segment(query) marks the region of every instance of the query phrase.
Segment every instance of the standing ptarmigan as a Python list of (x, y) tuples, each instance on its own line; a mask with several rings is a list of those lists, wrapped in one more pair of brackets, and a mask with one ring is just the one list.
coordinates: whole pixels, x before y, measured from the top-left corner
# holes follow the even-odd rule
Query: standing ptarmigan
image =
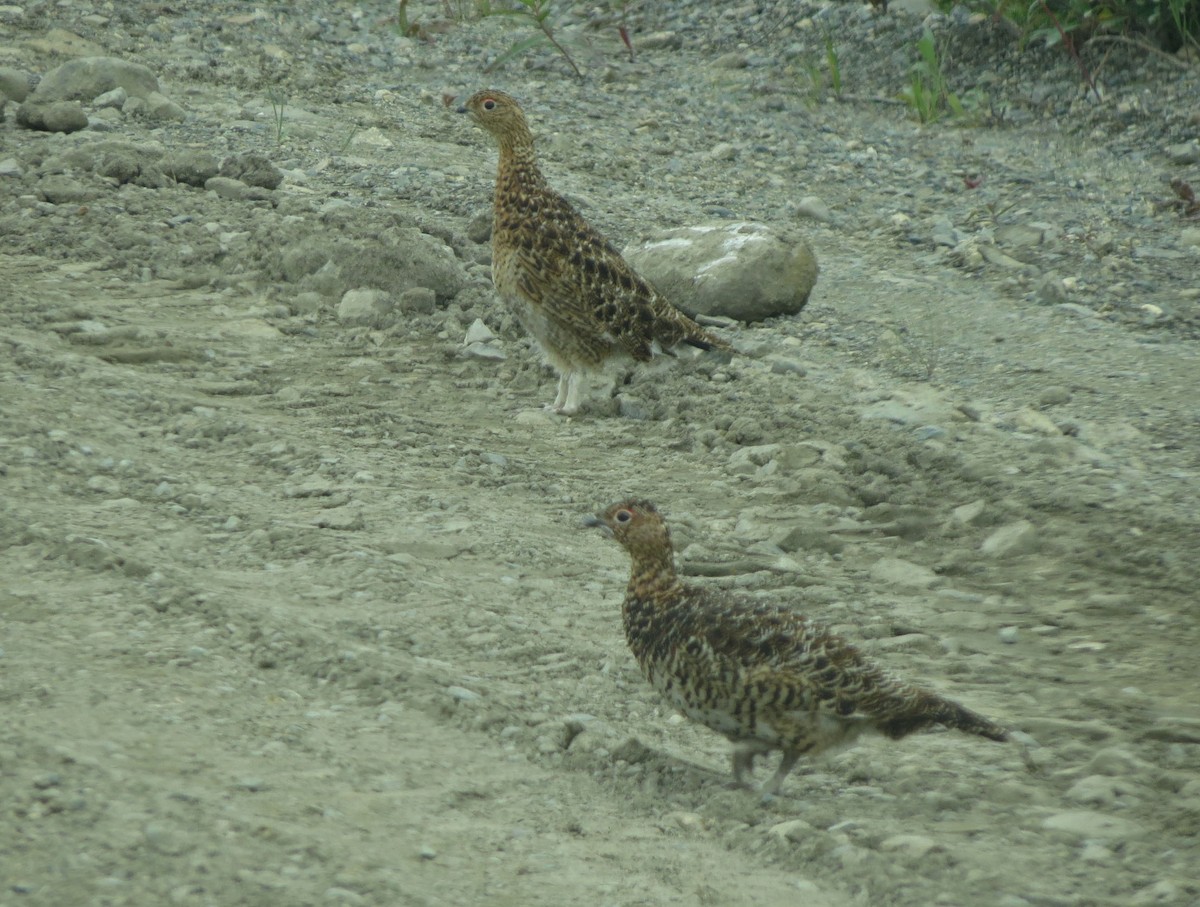
[(1009, 739), (1005, 728), (932, 691), (901, 681), (871, 662), (855, 646), (781, 605), (685, 584), (676, 576), (669, 530), (660, 514), (648, 500), (628, 500), (584, 520), (586, 525), (599, 527), (621, 544), (632, 558), (632, 571), (622, 609), (626, 638), (648, 682), (683, 714), (728, 737), (735, 745), (732, 762), (735, 780), (742, 784), (755, 756), (782, 749), (781, 764), (762, 792), (776, 794), (799, 758), (850, 743), (864, 731), (876, 731), (894, 739), (938, 723), (1000, 742)]
[(730, 346), (676, 309), (626, 263), (617, 250), (595, 231), (563, 197), (550, 188), (537, 165), (531, 133), (517, 101), (501, 91), (488, 90), (475, 93), (460, 108), (497, 140), (500, 152), (494, 202), (492, 273), (497, 293), (511, 306), (524, 328), (535, 338), (561, 377), (552, 410), (567, 415), (578, 411), (582, 372), (600, 368), (611, 357), (625, 355), (641, 362), (682, 343), (706, 349), (730, 350)]

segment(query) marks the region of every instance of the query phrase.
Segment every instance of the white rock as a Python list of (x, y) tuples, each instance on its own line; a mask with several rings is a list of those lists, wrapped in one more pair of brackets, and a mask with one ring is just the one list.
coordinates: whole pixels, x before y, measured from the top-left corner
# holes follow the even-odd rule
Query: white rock
[(1049, 816), (1042, 823), (1042, 828), (1058, 839), (1070, 842), (1081, 840), (1115, 840), (1135, 837), (1141, 835), (1141, 827), (1132, 821), (1090, 810), (1070, 810)]
[(462, 355), (493, 361), (504, 361), (507, 357), (503, 351), (493, 345), (475, 342), (470, 344), (463, 348)]
[(119, 86), (109, 91), (105, 92), (94, 99), (92, 106), (96, 108), (121, 108), (125, 103), (130, 95), (123, 87)]
[(977, 522), (984, 514), (986, 507), (985, 500), (978, 499), (969, 503), (958, 506), (952, 512), (951, 518), (953, 522), (962, 525), (971, 525)]
[(1035, 526), (1028, 521), (1022, 520), (997, 529), (984, 540), (980, 549), (984, 554), (994, 557), (1013, 556), (1028, 553), (1036, 547), (1038, 540), (1038, 534)]
[(340, 323), (350, 325), (362, 325), (374, 327), (385, 327), (395, 321), (395, 300), (387, 293), (381, 290), (369, 288), (350, 289), (345, 292), (337, 308), (337, 318)]
[(829, 223), (833, 221), (833, 217), (829, 208), (822, 199), (816, 196), (804, 196), (796, 203), (795, 212), (797, 216), (809, 218), (824, 223)]
[(1018, 428), (1024, 432), (1054, 436), (1062, 436), (1062, 431), (1049, 417), (1042, 413), (1026, 407), (1013, 414), (1013, 419)]
[(1115, 747), (1107, 747), (1095, 753), (1083, 769), (1093, 775), (1129, 775), (1145, 771), (1150, 766), (1126, 750)]
[(894, 586), (917, 589), (928, 589), (940, 582), (940, 577), (929, 568), (897, 558), (881, 558), (872, 565), (870, 572), (872, 580)]
[(474, 343), (487, 344), (496, 339), (494, 334), (481, 319), (477, 318), (470, 326), (467, 330), (464, 337), (463, 343), (466, 347)]
[(1078, 780), (1065, 794), (1066, 799), (1079, 804), (1103, 807), (1112, 807), (1122, 798), (1134, 793), (1134, 786), (1118, 778), (1101, 775), (1091, 775)]
[(887, 852), (900, 852), (913, 859), (921, 859), (931, 852), (945, 849), (932, 839), (922, 835), (912, 834), (898, 834), (887, 838), (880, 842), (880, 850)]
[(144, 65), (113, 57), (85, 57), (65, 62), (45, 75), (29, 97), (39, 102), (66, 100), (90, 100), (120, 87), (126, 90), (130, 96), (144, 98), (159, 91), (158, 81), (153, 72)]
[(812, 825), (801, 819), (793, 819), (773, 825), (768, 830), (768, 834), (776, 838), (793, 842), (799, 842), (822, 833)]
[(657, 287), (665, 296), (689, 314), (720, 315), (743, 321), (756, 321), (782, 314), (794, 314), (803, 308), (819, 274), (816, 260), (807, 243), (800, 237), (787, 235), (759, 222), (723, 222), (671, 230), (624, 249), (624, 255), (634, 268)]

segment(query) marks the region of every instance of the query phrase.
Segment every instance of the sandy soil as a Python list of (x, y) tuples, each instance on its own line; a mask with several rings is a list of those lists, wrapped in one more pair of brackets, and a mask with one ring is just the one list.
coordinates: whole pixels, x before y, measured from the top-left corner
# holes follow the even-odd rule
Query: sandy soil
[[(480, 67), (514, 39), (508, 21), (459, 22), (427, 44), (396, 38), (386, 20), (393, 4), (301, 4), (257, 17), (236, 4), (138, 4), (137, 28), (105, 8), (29, 6), (6, 30), (5, 64), (43, 73), (58, 64), (52, 27), (152, 68), (188, 119), (167, 125), (129, 117), (65, 137), (0, 124), (0, 155), (21, 165), (0, 187), (0, 702), (0, 905), (588, 904), (1047, 905), (1195, 903), (1200, 894), (1200, 714), (1197, 699), (1195, 577), (1200, 542), (1196, 322), (1200, 258), (1179, 211), (1159, 206), (1168, 172), (1197, 180), (1197, 163), (1170, 163), (1166, 144), (1189, 140), (1186, 117), (1160, 129), (1120, 105), (1192, 90), (1196, 76), (1111, 61), (1114, 86), (1104, 105), (994, 96), (1027, 114), (975, 126), (917, 126), (886, 89), (889, 55), (907, 54), (919, 20), (834, 10), (876, 48), (843, 46), (856, 101), (814, 95), (769, 62), (797, 43), (820, 60), (821, 35), (775, 6), (718, 42), (686, 3), (642, 14), (637, 34), (668, 30), (684, 39), (624, 64), (605, 27), (591, 29), (588, 82), (570, 81), (556, 56), (538, 53), (487, 76)], [(487, 246), (472, 239), (489, 201), (493, 149), (440, 99), (492, 81), (526, 99), (553, 180), (618, 241), (721, 212), (793, 223), (799, 196), (819, 195), (835, 217), (805, 223), (823, 275), (800, 317), (726, 330), (741, 352), (728, 365), (698, 358), (615, 375), (572, 420), (543, 413), (556, 381), (490, 293)], [(1028, 772), (1017, 749), (937, 731), (894, 743), (876, 739), (799, 769), (772, 804), (728, 784), (726, 742), (666, 711), (641, 679), (620, 635), (624, 553), (578, 525), (582, 516), (629, 492), (653, 498), (672, 520), (684, 571), (788, 601), (836, 625), (897, 671), (927, 682), (1022, 733), (1038, 771)], [(262, 152), (286, 173), (280, 188), (237, 199), (167, 180), (152, 186), (54, 162), (103, 140), (163, 151)], [(356, 286), (398, 291), (437, 283), (433, 313), (393, 311), (371, 326), (338, 319), (340, 293)], [(503, 361), (463, 355), (463, 331), (478, 317), (495, 330)], [(1071, 86), (1073, 63), (1045, 53), (1031, 79)], [(48, 201), (50, 178), (75, 180), (84, 196)], [(281, 131), (266, 97), (272, 83), (287, 95)], [(975, 64), (1016, 73), (1010, 49)], [(963, 235), (939, 244), (939, 218)]]

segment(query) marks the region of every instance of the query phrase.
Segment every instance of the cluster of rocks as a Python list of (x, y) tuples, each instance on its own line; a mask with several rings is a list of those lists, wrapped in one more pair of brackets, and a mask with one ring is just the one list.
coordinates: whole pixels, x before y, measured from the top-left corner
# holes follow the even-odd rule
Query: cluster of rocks
[(65, 62), (39, 78), (28, 72), (11, 68), (0, 69), (0, 99), (18, 102), (16, 121), (21, 126), (40, 131), (68, 133), (91, 127), (102, 130), (114, 128), (114, 116), (140, 116), (152, 121), (180, 121), (186, 116), (183, 108), (162, 94), (157, 78), (149, 68), (141, 64), (112, 57), (85, 57)]

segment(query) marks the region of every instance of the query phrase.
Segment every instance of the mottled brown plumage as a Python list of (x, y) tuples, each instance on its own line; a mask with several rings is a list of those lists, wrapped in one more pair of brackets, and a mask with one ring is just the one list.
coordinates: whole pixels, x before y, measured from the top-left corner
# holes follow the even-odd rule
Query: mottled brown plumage
[(683, 343), (703, 349), (730, 349), (729, 345), (677, 310), (627, 264), (616, 249), (594, 230), (563, 197), (548, 186), (536, 162), (532, 136), (518, 102), (503, 92), (488, 90), (473, 94), (459, 110), (467, 113), (497, 140), (500, 152), (494, 202), (492, 279), (500, 296), (510, 305), (525, 329), (534, 337), (561, 376), (553, 411), (570, 415), (578, 410), (582, 371), (598, 369), (611, 358), (625, 355), (640, 362)]
[(784, 606), (736, 594), (686, 585), (676, 575), (669, 531), (660, 514), (648, 500), (626, 500), (584, 520), (615, 538), (632, 557), (632, 570), (622, 610), (626, 638), (648, 682), (680, 712), (729, 738), (734, 744), (733, 775), (742, 784), (755, 756), (782, 749), (781, 766), (763, 788), (765, 794), (776, 794), (799, 757), (846, 745), (866, 730), (897, 738), (938, 723), (997, 741), (1008, 740), (1007, 730), (937, 693), (897, 679), (872, 662), (853, 645)]

